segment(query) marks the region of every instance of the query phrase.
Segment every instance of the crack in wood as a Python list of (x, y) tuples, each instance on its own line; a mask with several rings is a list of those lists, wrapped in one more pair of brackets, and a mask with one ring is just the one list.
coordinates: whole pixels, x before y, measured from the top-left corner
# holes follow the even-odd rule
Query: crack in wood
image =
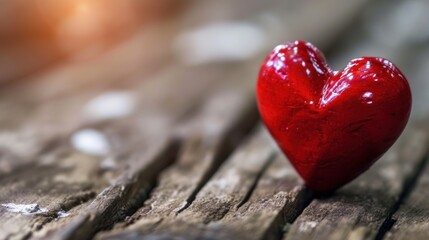
[(250, 187), (250, 188), (246, 194), (242, 199), (235, 207), (236, 210), (239, 210), (243, 205), (247, 203), (255, 190), (257, 186), (259, 181), (268, 168), (273, 162), (276, 157), (276, 155), (277, 154), (273, 153), (272, 154), (269, 158), (269, 159), (264, 165), (258, 173), (253, 183)]
[[(86, 208), (93, 213), (81, 224), (75, 224), (79, 227), (69, 236), (61, 237), (64, 239), (70, 239), (87, 238), (92, 236), (101, 230), (110, 228), (114, 224), (120, 221), (137, 210), (149, 196), (150, 192), (154, 189), (157, 177), (148, 177), (151, 179), (148, 184), (137, 181), (133, 181), (131, 177), (131, 181), (127, 178), (119, 184), (117, 183), (101, 192), (91, 205)], [(248, 101), (248, 97), (243, 97), (237, 101), (245, 104), (237, 104), (241, 109), (237, 117), (233, 117), (234, 121), (226, 124), (227, 128), (222, 130), (223, 133), (215, 146), (214, 157), (208, 172), (207, 172), (199, 183), (203, 186), (224, 160), (230, 154), (237, 144), (241, 142), (254, 126), (257, 121), (257, 111), (253, 101)], [(170, 162), (158, 170), (145, 166), (137, 167), (138, 171), (142, 171), (146, 172), (151, 171), (157, 176), (167, 167), (174, 163)], [(130, 176), (137, 176), (142, 173), (129, 173)], [(125, 193), (126, 197), (122, 197), (121, 191), (130, 193)], [(152, 162), (168, 162), (166, 161), (157, 161), (153, 160)], [(185, 139), (178, 139), (182, 143)], [(138, 185), (139, 191), (136, 190)]]
[[(232, 182), (225, 180), (221, 176), (230, 176), (235, 170), (234, 166), (244, 160), (250, 161), (248, 166), (243, 166), (241, 170), (237, 169), (237, 174), (242, 175), (245, 187), (238, 189), (237, 198), (231, 206), (236, 206), (249, 191), (251, 185), (255, 182), (253, 179), (260, 172), (262, 167), (266, 162), (273, 151), (270, 144), (264, 144), (262, 136), (265, 136), (263, 131), (259, 131), (258, 137), (253, 139), (255, 136), (247, 138), (245, 146), (239, 147), (237, 152), (234, 153), (235, 157), (228, 157), (229, 161), (221, 166), (224, 173), (220, 176), (214, 177), (218, 180), (210, 179), (209, 183), (214, 187), (220, 187), (225, 184), (229, 186), (233, 187)], [(110, 233), (99, 235), (97, 239), (103, 239), (115, 236), (121, 236), (126, 233), (133, 232), (138, 235), (141, 233), (148, 234), (156, 234), (166, 227), (170, 226), (171, 221), (182, 221), (179, 219), (188, 219), (186, 216), (170, 214), (171, 209), (174, 209), (174, 203), (172, 206), (170, 200), (174, 200), (173, 196), (181, 198), (177, 193), (171, 193), (168, 189), (169, 183), (162, 181), (160, 187), (161, 187), (153, 197), (142, 210), (136, 215), (141, 217), (123, 230), (117, 229)], [(185, 158), (175, 164), (175, 168), (164, 173), (170, 177), (174, 173), (177, 175), (182, 169), (180, 165), (193, 169), (199, 166), (197, 169), (205, 165), (200, 165), (200, 161), (195, 162), (195, 166), (189, 165), (189, 160), (194, 161), (195, 156), (187, 160)], [(164, 199), (159, 194), (160, 192), (168, 194), (168, 198)], [(166, 220), (161, 225), (154, 226), (160, 219)], [(236, 158), (235, 162), (232, 166), (231, 158)], [(228, 174), (227, 169), (234, 170)], [(178, 177), (179, 184), (181, 184), (181, 178)], [(196, 152), (195, 148), (189, 148)], [(198, 152), (196, 156), (202, 156)], [(188, 214), (188, 210), (182, 213)], [(196, 207), (192, 205), (192, 210)], [(206, 184), (203, 188), (207, 188)], [(229, 134), (229, 131), (224, 132)], [(250, 138), (252, 143), (249, 143)], [(249, 178), (249, 181), (244, 179)], [(167, 202), (163, 203), (164, 200)]]
[[(208, 224), (211, 222), (220, 222), (231, 209), (237, 210), (249, 200), (260, 179), (276, 155), (272, 149), (265, 149), (257, 144), (263, 144), (264, 137), (266, 137), (264, 129), (259, 124), (252, 132), (239, 148), (224, 159), (227, 160), (211, 179), (207, 181), (200, 192), (201, 193), (195, 206), (188, 212), (184, 216), (180, 216), (180, 219), (189, 219), (193, 218), (201, 220), (203, 224)], [(197, 217), (199, 210), (206, 211), (201, 218)], [(246, 164), (242, 161), (247, 161), (250, 166), (246, 167)], [(254, 160), (258, 161), (257, 165)], [(259, 146), (263, 149), (258, 149)], [(235, 196), (231, 195), (233, 192)]]
[(265, 240), (269, 239), (276, 240), (281, 240), (287, 233), (289, 226), (294, 223), (296, 219), (300, 216), (305, 209), (311, 202), (314, 198), (314, 192), (309, 189), (305, 189), (299, 192), (295, 198), (298, 199), (298, 203), (296, 204), (296, 208), (292, 210), (286, 205), (283, 207), (281, 212), (277, 216), (269, 227), (264, 235), (263, 239)]
[(396, 240), (409, 239), (412, 235), (412, 239), (421, 240), (425, 240), (429, 238), (428, 225), (428, 202), (429, 166), (426, 158), (426, 165), (423, 171), (420, 175), (416, 183), (412, 188), (412, 192), (404, 199), (399, 208), (393, 215), (392, 219), (394, 222), (393, 226), (387, 231), (383, 237), (383, 239)]
[(176, 139), (169, 138), (157, 144), (154, 148), (135, 159), (131, 162), (129, 171), (124, 174), (112, 185), (103, 190), (86, 209), (86, 214), (75, 219), (71, 225), (76, 227), (73, 229), (68, 229), (54, 233), (53, 237), (60, 239), (90, 239), (99, 231), (110, 227), (130, 214), (138, 208), (146, 199), (156, 180), (158, 173), (175, 161), (180, 144), (180, 142)]
[[(405, 180), (402, 191), (397, 201), (392, 207), (383, 223), (380, 227), (374, 239), (377, 240), (381, 240), (385, 238), (386, 233), (390, 231), (394, 225), (396, 221), (392, 216), (398, 211), (401, 206), (407, 199), (416, 186), (417, 182), (422, 176), (424, 170), (428, 164), (429, 158), (429, 146), (427, 146), (426, 151), (420, 162), (417, 164), (413, 170), (413, 173), (407, 178)], [(424, 129), (427, 131), (429, 129)]]
[[(217, 150), (208, 171), (204, 175), (194, 190), (190, 195), (186, 201), (186, 204), (181, 208), (177, 210), (176, 215), (178, 215), (190, 207), (195, 199), (197, 195), (210, 179), (216, 172), (222, 163), (230, 156), (233, 151), (235, 146), (240, 144), (240, 142), (244, 140), (246, 135), (252, 132), (247, 129), (242, 137), (237, 141), (233, 145), (230, 141), (228, 136), (224, 136), (224, 137), (220, 142), (219, 148)], [(256, 120), (251, 124), (256, 126)]]
[(243, 111), (243, 114), (239, 118), (235, 119), (235, 123), (230, 124), (229, 128), (224, 130), (224, 133), (220, 135), (219, 143), (216, 151), (210, 166), (187, 199), (185, 205), (177, 210), (176, 215), (178, 215), (190, 207), (195, 199), (197, 195), (210, 179), (216, 172), (221, 165), (233, 152), (236, 146), (240, 145), (252, 131), (256, 127), (258, 115), (255, 103), (253, 98), (247, 105), (247, 110)]
[[(34, 223), (31, 228), (34, 230), (25, 235), (18, 237), (24, 240), (32, 238), (36, 238), (37, 234), (42, 231), (46, 225), (55, 220), (61, 217), (59, 213), (58, 209), (54, 210), (49, 210), (46, 214), (40, 214), (44, 219)], [(89, 201), (95, 197), (96, 193), (93, 191), (87, 191), (77, 195), (73, 195), (64, 201), (60, 206), (61, 211), (67, 212), (76, 207)], [(13, 235), (14, 236), (19, 236), (19, 233), (13, 234), (9, 237), (6, 239), (14, 239)]]
[[(57, 210), (50, 210), (46, 213), (40, 214), (39, 216), (44, 219), (39, 219), (31, 224), (30, 230), (31, 229), (33, 230), (28, 232), (23, 235), (19, 232), (10, 234), (4, 238), (7, 239), (22, 239), (24, 240), (32, 238), (37, 239), (37, 234), (42, 231), (46, 225), (57, 219), (61, 217)], [(65, 212), (69, 211), (75, 207), (85, 203), (94, 198), (96, 194), (93, 190), (81, 193), (83, 194), (76, 196), (72, 196), (63, 203), (61, 205), (60, 210)]]

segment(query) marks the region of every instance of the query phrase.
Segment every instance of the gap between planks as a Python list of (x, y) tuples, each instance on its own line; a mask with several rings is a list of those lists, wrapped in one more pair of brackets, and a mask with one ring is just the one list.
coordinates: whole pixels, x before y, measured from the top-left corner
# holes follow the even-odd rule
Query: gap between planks
[[(409, 177), (405, 179), (403, 189), (396, 203), (392, 207), (389, 212), (385, 220), (382, 225), (381, 225), (375, 238), (375, 240), (380, 240), (384, 239), (386, 234), (390, 231), (395, 224), (396, 220), (392, 218), (394, 214), (398, 211), (402, 204), (405, 202), (416, 187), (417, 183), (422, 176), (424, 172), (423, 170), (427, 167), (429, 159), (429, 150), (426, 151), (420, 162), (418, 163), (413, 172)], [(429, 142), (428, 140), (426, 148), (429, 149)]]
[(415, 240), (425, 240), (429, 238), (428, 229), (429, 224), (428, 217), (428, 199), (429, 167), (427, 164), (425, 169), (409, 196), (405, 199), (397, 211), (393, 214), (392, 218), (394, 223), (391, 229), (385, 234), (384, 239), (397, 240), (409, 239), (411, 235)]

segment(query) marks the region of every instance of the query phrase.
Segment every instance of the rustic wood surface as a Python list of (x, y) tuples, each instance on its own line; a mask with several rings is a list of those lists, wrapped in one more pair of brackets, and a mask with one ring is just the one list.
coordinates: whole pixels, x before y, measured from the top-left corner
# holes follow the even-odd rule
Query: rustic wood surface
[[(386, 234), (387, 238), (385, 239), (404, 239), (412, 237), (412, 239), (428, 239), (429, 235), (427, 230), (428, 224), (428, 200), (427, 196), (429, 175), (428, 170), (428, 166), (422, 166), (419, 170), (423, 171), (415, 186), (408, 191), (407, 196), (397, 212), (391, 218), (391, 223), (393, 226), (390, 231)], [(426, 154), (425, 158), (426, 162), (428, 157)]]
[[(64, 54), (48, 41), (16, 43), (16, 47), (0, 49), (0, 239), (411, 239), (427, 239), (429, 228), (428, 194), (429, 169), (427, 165), (429, 146), (428, 104), (429, 32), (426, 25), (428, 18), (424, 11), (429, 5), (424, 0), (396, 1), (341, 0), (295, 1), (222, 0), (184, 1), (163, 0), (158, 4), (171, 7), (158, 13), (156, 18), (142, 22), (131, 31), (108, 44), (104, 50), (82, 60), (64, 59)], [(412, 120), (401, 138), (370, 170), (351, 183), (332, 194), (320, 196), (307, 189), (300, 178), (259, 121), (253, 89), (259, 66), (268, 51), (277, 44), (292, 39), (306, 39), (326, 51), (329, 62), (336, 68), (342, 68), (349, 59), (365, 55), (378, 55), (389, 58), (401, 68), (409, 79), (414, 93), (414, 107)], [(233, 55), (225, 53), (223, 41), (237, 41), (241, 41)], [(85, 55), (89, 48), (82, 48), (75, 53)], [(18, 22), (17, 31), (26, 24)], [(239, 47), (246, 41), (246, 48)]]

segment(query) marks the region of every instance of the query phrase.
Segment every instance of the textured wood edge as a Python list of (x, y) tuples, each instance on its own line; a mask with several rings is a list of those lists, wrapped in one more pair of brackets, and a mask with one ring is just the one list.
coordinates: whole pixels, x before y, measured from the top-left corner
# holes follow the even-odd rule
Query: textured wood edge
[(169, 165), (175, 160), (179, 146), (178, 140), (174, 139), (169, 139), (157, 144), (151, 149), (141, 155), (135, 155), (139, 157), (134, 160), (130, 167), (130, 170), (126, 172), (117, 179), (115, 183), (103, 190), (82, 212), (82, 214), (69, 224), (75, 228), (66, 228), (65, 230), (54, 232), (45, 236), (46, 238), (65, 239), (90, 239), (98, 230), (112, 226), (115, 222), (124, 218), (144, 201), (148, 195), (152, 187), (155, 185), (157, 174)]
[[(391, 217), (387, 221), (386, 229), (383, 229), (383, 235), (379, 238), (383, 237), (386, 239), (407, 239), (411, 236), (415, 239), (428, 239), (429, 237), (428, 229), (429, 223), (429, 218), (428, 201), (429, 167), (427, 163), (429, 159), (428, 155), (429, 151), (427, 150), (424, 160), (420, 165), (417, 170), (418, 171), (414, 178), (410, 179), (410, 184), (400, 199), (396, 208), (392, 212)], [(422, 135), (429, 131), (429, 128), (427, 122), (421, 122), (422, 130), (418, 133)], [(426, 141), (426, 150), (429, 149), (429, 141)], [(420, 151), (419, 149), (415, 149), (412, 151)]]

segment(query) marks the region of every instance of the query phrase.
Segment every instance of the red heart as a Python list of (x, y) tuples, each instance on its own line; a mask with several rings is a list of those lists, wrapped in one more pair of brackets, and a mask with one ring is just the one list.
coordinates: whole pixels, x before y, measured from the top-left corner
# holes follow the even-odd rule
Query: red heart
[(411, 107), (411, 92), (408, 82), (399, 69), (385, 58), (365, 57), (352, 60), (343, 71), (334, 71), (328, 66), (322, 53), (312, 45), (303, 41), (297, 41), (275, 47), (261, 67), (257, 85), (257, 95), (258, 105), (262, 119), (272, 135), (309, 187), (320, 193), (336, 189), (352, 180), (365, 171), (390, 148), (402, 132), (409, 118)]

